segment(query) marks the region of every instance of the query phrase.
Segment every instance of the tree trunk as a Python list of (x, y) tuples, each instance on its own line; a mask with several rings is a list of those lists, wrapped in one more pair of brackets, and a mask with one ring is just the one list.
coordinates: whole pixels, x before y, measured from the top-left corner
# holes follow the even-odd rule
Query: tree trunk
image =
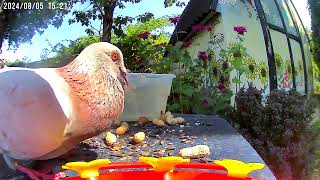
[(104, 7), (103, 23), (103, 27), (102, 40), (104, 42), (111, 42), (111, 36), (113, 21), (113, 15), (116, 5), (116, 0), (110, 0)]

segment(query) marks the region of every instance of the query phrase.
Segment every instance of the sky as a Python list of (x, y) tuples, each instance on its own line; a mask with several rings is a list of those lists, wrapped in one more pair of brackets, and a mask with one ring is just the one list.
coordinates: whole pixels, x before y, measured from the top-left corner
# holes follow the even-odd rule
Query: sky
[[(70, 40), (74, 40), (81, 36), (86, 35), (85, 31), (85, 27), (78, 23), (70, 25), (68, 23), (68, 19), (73, 16), (67, 15), (62, 25), (59, 29), (54, 28), (53, 26), (49, 26), (42, 35), (37, 34), (32, 38), (31, 43), (27, 43), (23, 44), (15, 51), (11, 50), (7, 50), (8, 46), (6, 42), (3, 45), (2, 54), (0, 54), (0, 58), (8, 59), (12, 61), (16, 59), (21, 59), (24, 57), (28, 57), (32, 61), (39, 61), (41, 53), (44, 48), (48, 48), (48, 41), (53, 45), (63, 42), (67, 39)], [(115, 16), (121, 15), (134, 17), (142, 14), (146, 12), (150, 12), (154, 14), (157, 18), (165, 15), (182, 14), (183, 8), (176, 7), (164, 8), (163, 4), (164, 0), (144, 0), (137, 4), (127, 4), (125, 9), (115, 9)], [(309, 12), (307, 8), (307, 0), (292, 0), (305, 26), (309, 29), (311, 29), (311, 20)], [(82, 10), (89, 6), (83, 5), (75, 5), (74, 10)], [(183, 1), (188, 3), (188, 0)]]

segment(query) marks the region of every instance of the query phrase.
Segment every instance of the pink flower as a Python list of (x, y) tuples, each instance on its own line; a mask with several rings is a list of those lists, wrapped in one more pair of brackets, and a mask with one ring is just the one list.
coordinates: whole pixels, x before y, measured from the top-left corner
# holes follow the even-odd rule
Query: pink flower
[(228, 88), (223, 88), (221, 91), (221, 93), (226, 94), (230, 91)]
[(144, 39), (144, 40), (148, 38), (148, 36), (152, 33), (148, 32), (144, 32), (139, 34), (138, 33), (138, 37)]
[(240, 35), (244, 35), (245, 31), (246, 33), (247, 31), (246, 27), (242, 26), (236, 26), (234, 27), (234, 31), (235, 31)]
[(209, 31), (213, 31), (211, 30), (213, 29), (212, 26), (207, 26), (207, 28), (205, 28)]
[(229, 92), (229, 91), (228, 87), (227, 89), (225, 85), (226, 79), (223, 77), (221, 77), (218, 83), (217, 89), (218, 88), (219, 89), (221, 93), (225, 94)]
[(207, 61), (208, 60), (208, 56), (207, 52), (203, 51), (199, 51), (198, 58), (199, 56), (199, 60), (200, 59), (203, 61)]
[(197, 25), (193, 25), (192, 27), (192, 31), (199, 31), (197, 32), (206, 30), (211, 31), (212, 30), (212, 26), (207, 25), (203, 25), (199, 24)]
[(179, 23), (180, 19), (180, 17), (178, 16), (174, 17), (172, 17), (168, 20), (170, 20), (172, 24), (177, 25)]
[(182, 47), (189, 47), (192, 43), (192, 41), (190, 40), (186, 41), (183, 41)]

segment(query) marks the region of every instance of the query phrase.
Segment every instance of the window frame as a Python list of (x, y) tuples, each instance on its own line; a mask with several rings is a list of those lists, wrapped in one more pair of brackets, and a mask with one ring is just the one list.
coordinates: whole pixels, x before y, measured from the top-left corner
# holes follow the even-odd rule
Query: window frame
[[(291, 3), (294, 8), (295, 13), (298, 15), (298, 19), (302, 25), (305, 33), (306, 31), (302, 21), (294, 5), (291, 0), (287, 0), (283, 0), (287, 9), (288, 9), (289, 16), (292, 20), (295, 28), (297, 32), (297, 35), (291, 34), (293, 33), (288, 32), (286, 25), (284, 21), (284, 18), (279, 5), (276, 0), (268, 0), (274, 2), (276, 6), (278, 12), (280, 16), (281, 21), (283, 28), (276, 25), (272, 24), (267, 21), (266, 15), (262, 5), (261, 0), (254, 0), (259, 17), (264, 36), (266, 48), (268, 59), (269, 69), (270, 87), (270, 91), (277, 89), (277, 82), (276, 78), (277, 78), (275, 63), (274, 54), (273, 43), (271, 38), (270, 29), (280, 32), (286, 35), (290, 57), (291, 63), (292, 71), (295, 72), (294, 62), (292, 52), (292, 48), (291, 44), (290, 39), (296, 40), (300, 45), (303, 63), (304, 72), (305, 88), (305, 94), (308, 94), (307, 73), (306, 67), (305, 56), (302, 42), (301, 33), (296, 23), (297, 19), (294, 19), (292, 12), (288, 4), (288, 1)], [(294, 73), (293, 74), (293, 88), (296, 89), (296, 78)], [(309, 37), (308, 40), (309, 42)]]

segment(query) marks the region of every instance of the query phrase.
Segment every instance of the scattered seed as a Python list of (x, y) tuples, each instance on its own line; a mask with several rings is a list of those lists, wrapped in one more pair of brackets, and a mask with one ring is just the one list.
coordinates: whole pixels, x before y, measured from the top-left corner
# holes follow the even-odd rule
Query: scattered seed
[(165, 140), (161, 140), (159, 144), (162, 145), (163, 145), (167, 142)]
[(151, 154), (152, 153), (145, 151), (143, 151), (139, 154), (142, 156), (150, 156)]
[(168, 150), (175, 150), (175, 147), (172, 145), (170, 145), (165, 148)]
[(123, 157), (124, 155), (119, 151), (115, 152), (114, 152), (109, 155), (113, 156), (118, 157)]

